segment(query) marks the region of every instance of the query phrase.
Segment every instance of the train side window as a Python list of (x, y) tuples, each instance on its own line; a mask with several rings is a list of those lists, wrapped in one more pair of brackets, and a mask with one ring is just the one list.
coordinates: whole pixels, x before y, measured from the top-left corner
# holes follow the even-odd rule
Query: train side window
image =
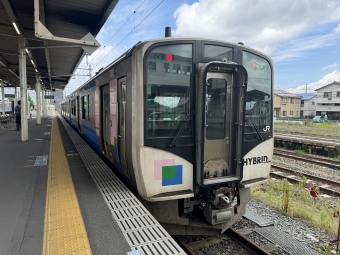
[(88, 97), (87, 95), (88, 99), (87, 101), (88, 103), (88, 121), (90, 121), (90, 96), (88, 93)]
[(87, 104), (87, 101), (86, 103), (87, 98), (88, 97), (84, 96), (82, 98), (82, 119), (86, 119)]

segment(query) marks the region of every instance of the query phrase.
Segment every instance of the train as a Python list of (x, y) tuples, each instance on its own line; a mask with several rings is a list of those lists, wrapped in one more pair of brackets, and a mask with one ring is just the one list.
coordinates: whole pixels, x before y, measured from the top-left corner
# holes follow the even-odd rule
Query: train
[(273, 63), (270, 57), (241, 43), (234, 43), (202, 38), (183, 38), (166, 37), (137, 43), (130, 49), (65, 98), (58, 106), (58, 111), (69, 123), (96, 151), (111, 163), (114, 171), (136, 191), (141, 201), (170, 234), (202, 234), (203, 228), (208, 232), (223, 232), (245, 213), (246, 205), (251, 199), (251, 187), (265, 183), (269, 177), (274, 145), (273, 130)]
[[(8, 114), (13, 113), (14, 109), (14, 103), (13, 101), (9, 101), (5, 100), (5, 105), (4, 110), (5, 108), (5, 113)], [(0, 100), (0, 116), (2, 113), (2, 100)]]

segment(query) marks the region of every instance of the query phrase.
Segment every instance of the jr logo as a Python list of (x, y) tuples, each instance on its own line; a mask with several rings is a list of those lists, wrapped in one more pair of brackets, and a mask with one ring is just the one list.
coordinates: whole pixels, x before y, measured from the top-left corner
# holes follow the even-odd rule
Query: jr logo
[(263, 131), (270, 131), (270, 126), (265, 126), (267, 127), (263, 128)]

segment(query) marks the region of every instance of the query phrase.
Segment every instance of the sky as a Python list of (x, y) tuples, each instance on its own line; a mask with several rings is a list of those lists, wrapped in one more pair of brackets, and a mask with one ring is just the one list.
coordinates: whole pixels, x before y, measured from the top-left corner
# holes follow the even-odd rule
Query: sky
[[(274, 61), (274, 87), (296, 93), (314, 92), (314, 90), (335, 81), (340, 81), (340, 0), (334, 0), (225, 0), (120, 0), (96, 38), (102, 46), (87, 58), (93, 74), (101, 68), (106, 66), (138, 42), (150, 39), (164, 37), (165, 26), (170, 26), (172, 30), (172, 37), (198, 37), (222, 40), (235, 43), (242, 42), (247, 46), (268, 54)], [(85, 83), (88, 77), (80, 76), (71, 79), (65, 90), (66, 95)], [(84, 68), (88, 67), (84, 58), (79, 67)]]

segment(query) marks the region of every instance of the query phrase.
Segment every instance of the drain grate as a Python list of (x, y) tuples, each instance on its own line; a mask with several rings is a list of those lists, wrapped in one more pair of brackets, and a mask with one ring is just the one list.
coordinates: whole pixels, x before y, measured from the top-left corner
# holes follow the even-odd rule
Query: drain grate
[(268, 227), (264, 228), (260, 228), (253, 230), (255, 231), (273, 243), (278, 245), (284, 250), (290, 254), (293, 255), (299, 255), (304, 254), (313, 255), (317, 255), (320, 253), (318, 253), (312, 249), (306, 246), (305, 246), (296, 240), (294, 239), (289, 235), (282, 232), (278, 230), (273, 227)]
[(165, 240), (158, 242), (149, 243), (144, 245), (138, 246), (136, 246), (141, 255), (148, 255), (152, 254), (156, 255), (160, 254), (164, 255), (177, 254), (185, 254), (180, 248), (179, 250), (177, 243), (172, 239), (168, 239), (170, 240)]
[(140, 216), (137, 218), (133, 218), (127, 219), (120, 221), (117, 222), (123, 232), (127, 232), (132, 231), (132, 230), (146, 227), (159, 224), (153, 219), (153, 218), (148, 215), (142, 215), (144, 216)]
[(245, 215), (244, 213), (243, 217), (248, 219), (254, 222), (261, 227), (264, 227), (274, 225), (274, 223), (268, 219), (254, 212), (247, 208), (246, 207)]
[(116, 221), (127, 241), (133, 250), (138, 250), (142, 255), (157, 254), (163, 254), (167, 255), (178, 254), (186, 254), (180, 247), (139, 201), (133, 194), (103, 162), (100, 158), (86, 143), (67, 123), (62, 117), (59, 117), (66, 130), (84, 163), (106, 202), (110, 210), (113, 217)]

